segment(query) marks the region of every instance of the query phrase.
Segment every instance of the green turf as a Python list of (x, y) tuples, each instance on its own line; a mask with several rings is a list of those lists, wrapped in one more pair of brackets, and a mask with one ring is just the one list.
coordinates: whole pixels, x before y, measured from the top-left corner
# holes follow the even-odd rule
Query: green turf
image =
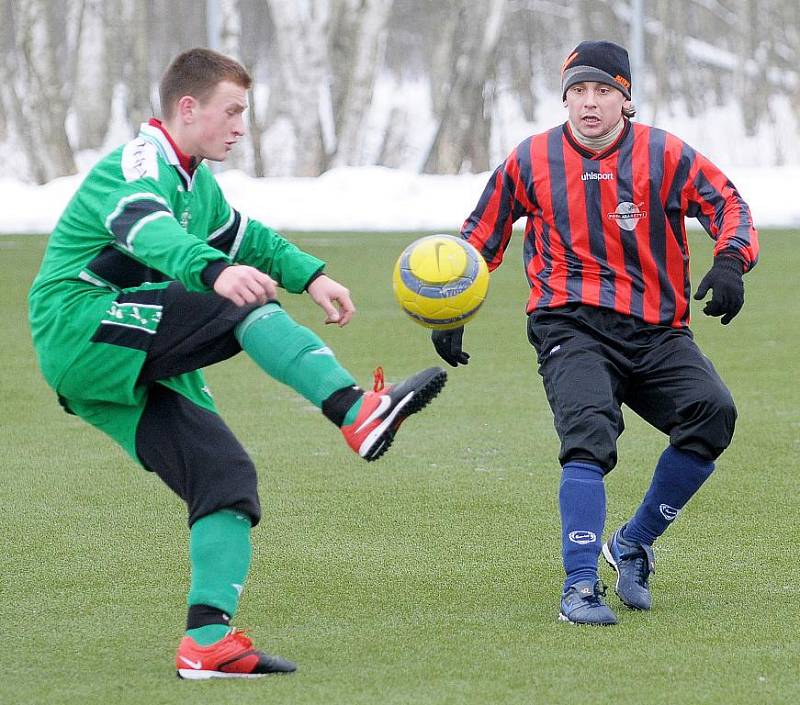
[[(797, 231), (763, 232), (761, 265), (747, 278), (746, 308), (729, 328), (695, 313), (695, 336), (731, 388), (741, 412), (735, 440), (711, 479), (659, 545), (653, 612), (640, 615), (618, 607), (620, 625), (602, 630), (556, 623), (561, 576), (557, 506), (557, 442), (524, 328), (525, 287), (517, 238), (492, 282), (489, 302), (465, 335), (470, 367), (451, 372), (449, 384), (433, 406), (404, 426), (389, 454), (373, 465), (357, 459), (315, 409), (267, 378), (242, 356), (210, 369), (208, 376), (223, 414), (252, 454), (260, 470), (264, 519), (255, 533), (255, 562), (237, 621), (265, 648), (298, 661), (297, 674), (250, 682), (187, 683), (175, 680), (172, 661), (185, 616), (187, 530), (181, 505), (157, 479), (134, 466), (109, 440), (61, 411), (38, 374), (26, 331), (25, 294), (45, 245), (44, 237), (0, 236), (0, 313), (3, 323), (0, 531), (5, 553), (1, 578), (0, 704), (298, 703), (363, 705), (413, 703), (645, 703), (796, 703), (800, 698), (800, 631), (797, 498), (800, 437), (797, 349), (800, 343), (800, 318), (794, 299), (800, 262)], [(286, 309), (321, 333), (349, 369), (366, 384), (375, 365), (382, 363), (390, 380), (437, 362), (425, 331), (404, 318), (392, 300), (389, 270), (412, 234), (302, 234), (295, 240), (330, 262), (329, 272), (351, 288), (359, 313), (345, 330), (322, 326), (322, 313), (301, 297), (285, 297)], [(628, 517), (644, 491), (665, 439), (628, 412), (618, 467), (608, 480), (609, 528)], [(708, 240), (695, 233), (691, 238), (698, 269), (711, 261)]]

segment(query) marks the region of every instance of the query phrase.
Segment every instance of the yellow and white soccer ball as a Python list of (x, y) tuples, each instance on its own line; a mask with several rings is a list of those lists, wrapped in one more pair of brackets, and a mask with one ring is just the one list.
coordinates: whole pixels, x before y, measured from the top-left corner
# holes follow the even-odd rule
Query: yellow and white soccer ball
[(393, 274), (393, 286), (396, 299), (406, 314), (419, 324), (427, 328), (445, 330), (462, 326), (475, 316), (487, 296), (490, 276), (485, 261), (478, 251), (463, 239), (443, 234), (438, 234), (418, 239), (405, 248), (396, 263)]

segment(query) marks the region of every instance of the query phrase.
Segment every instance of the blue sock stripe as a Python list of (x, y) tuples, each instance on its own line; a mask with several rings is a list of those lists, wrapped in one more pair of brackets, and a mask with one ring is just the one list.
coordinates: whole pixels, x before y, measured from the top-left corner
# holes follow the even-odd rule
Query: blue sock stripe
[(565, 479), (588, 480), (602, 480), (605, 474), (602, 468), (598, 465), (581, 461), (570, 461), (563, 466), (562, 471), (562, 481)]

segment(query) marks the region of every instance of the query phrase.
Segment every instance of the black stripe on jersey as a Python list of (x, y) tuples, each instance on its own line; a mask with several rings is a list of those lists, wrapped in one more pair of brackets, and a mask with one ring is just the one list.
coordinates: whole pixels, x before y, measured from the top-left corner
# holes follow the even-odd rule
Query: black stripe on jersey
[(128, 247), (127, 239), (130, 232), (137, 223), (143, 218), (157, 212), (163, 212), (170, 213), (169, 208), (163, 204), (151, 198), (143, 198), (126, 204), (118, 215), (110, 223), (110, 230), (119, 244), (124, 247)]
[[(552, 264), (553, 258), (551, 241), (552, 237), (551, 229), (549, 223), (543, 218), (541, 232), (542, 255), (546, 268), (544, 272), (539, 273), (538, 280), (539, 287), (541, 291), (541, 296), (538, 307), (543, 308), (548, 308), (554, 295), (554, 291), (550, 284), (550, 277), (552, 273)], [(535, 255), (532, 247), (530, 251), (532, 257)], [(529, 282), (533, 287), (533, 282), (529, 278)], [(526, 272), (528, 262), (526, 260)]]
[(649, 171), (650, 177), (649, 202), (647, 206), (649, 217), (650, 250), (656, 263), (659, 281), (660, 294), (659, 305), (659, 321), (667, 325), (671, 324), (676, 304), (674, 287), (669, 277), (667, 262), (667, 234), (664, 220), (661, 216), (663, 209), (660, 194), (660, 190), (664, 177), (664, 162), (665, 134), (659, 130), (649, 130), (648, 135)]
[(222, 230), (212, 234), (208, 239), (208, 244), (226, 254), (231, 254), (231, 249), (236, 240), (241, 223), (241, 216), (239, 212), (234, 209), (231, 209), (233, 217), (232, 222)]
[[(631, 314), (639, 318), (643, 318), (644, 314), (643, 302), (644, 298), (644, 288), (643, 275), (635, 233), (619, 228), (620, 236), (623, 248), (625, 268), (631, 278), (631, 291), (630, 310)], [(618, 161), (618, 195), (617, 193), (618, 203), (627, 202), (633, 203), (633, 173), (632, 168), (633, 134), (631, 133), (621, 146)]]
[[(585, 206), (587, 217), (587, 228), (590, 240), (589, 245), (594, 262), (600, 266), (600, 279), (599, 302), (600, 306), (613, 309), (615, 302), (615, 274), (608, 264), (608, 257), (606, 249), (600, 182), (596, 180), (587, 180), (583, 185)], [(590, 160), (583, 158), (582, 163), (583, 172), (600, 172), (600, 167), (598, 161)]]
[[(153, 340), (153, 334), (141, 329), (101, 323), (92, 338), (92, 342), (101, 342), (144, 351), (148, 350)], [(162, 305), (165, 289), (151, 289), (147, 290), (123, 293), (118, 296), (115, 303), (134, 303), (152, 305)]]
[[(672, 235), (678, 243), (681, 251), (686, 256), (685, 246), (683, 240), (684, 214), (681, 209), (682, 195), (683, 188), (687, 181), (691, 167), (696, 157), (695, 151), (688, 145), (684, 143), (682, 147), (678, 163), (673, 174), (666, 201), (666, 213)], [(676, 319), (684, 322), (689, 321), (691, 296), (689, 278), (685, 277), (684, 291), (686, 303), (683, 311), (676, 311)]]
[[(569, 256), (573, 250), (571, 229), (570, 225), (568, 184), (566, 176), (566, 168), (563, 153), (562, 131), (557, 128), (549, 131), (547, 142), (548, 158), (550, 169), (551, 206), (554, 217), (556, 227), (561, 237), (565, 252), (567, 270), (566, 289), (570, 300), (582, 300), (583, 266), (576, 256)], [(580, 184), (574, 188), (581, 188)]]
[(138, 286), (144, 283), (156, 283), (166, 281), (170, 278), (158, 270), (146, 266), (125, 252), (110, 245), (104, 248), (88, 265), (86, 269), (97, 277), (120, 289)]
[[(706, 202), (714, 207), (715, 212), (720, 203), (725, 202), (722, 194), (710, 183), (701, 170), (698, 170), (693, 183), (700, 197)], [(707, 232), (712, 233), (710, 219), (701, 209), (698, 202), (696, 212), (692, 213), (702, 225)], [(719, 229), (722, 225), (721, 218), (714, 223)]]
[(685, 216), (681, 211), (682, 194), (684, 187), (687, 183), (689, 174), (696, 157), (695, 151), (688, 145), (683, 143), (678, 163), (673, 174), (666, 201), (666, 209), (675, 237), (680, 239), (681, 227)]

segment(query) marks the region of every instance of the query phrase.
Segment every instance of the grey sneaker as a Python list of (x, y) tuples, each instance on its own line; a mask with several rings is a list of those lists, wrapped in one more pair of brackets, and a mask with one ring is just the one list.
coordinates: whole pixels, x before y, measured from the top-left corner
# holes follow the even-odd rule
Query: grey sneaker
[(615, 531), (604, 545), (602, 551), (607, 562), (613, 567), (617, 574), (615, 589), (616, 593), (624, 604), (632, 609), (647, 610), (651, 608), (652, 601), (649, 586), (649, 575), (655, 572), (655, 560), (652, 546), (626, 541), (622, 536), (624, 526)]
[(569, 587), (562, 595), (559, 620), (577, 624), (604, 625), (612, 625), (617, 623), (617, 618), (603, 599), (606, 593), (606, 587), (599, 579), (595, 581), (589, 580), (580, 581)]

